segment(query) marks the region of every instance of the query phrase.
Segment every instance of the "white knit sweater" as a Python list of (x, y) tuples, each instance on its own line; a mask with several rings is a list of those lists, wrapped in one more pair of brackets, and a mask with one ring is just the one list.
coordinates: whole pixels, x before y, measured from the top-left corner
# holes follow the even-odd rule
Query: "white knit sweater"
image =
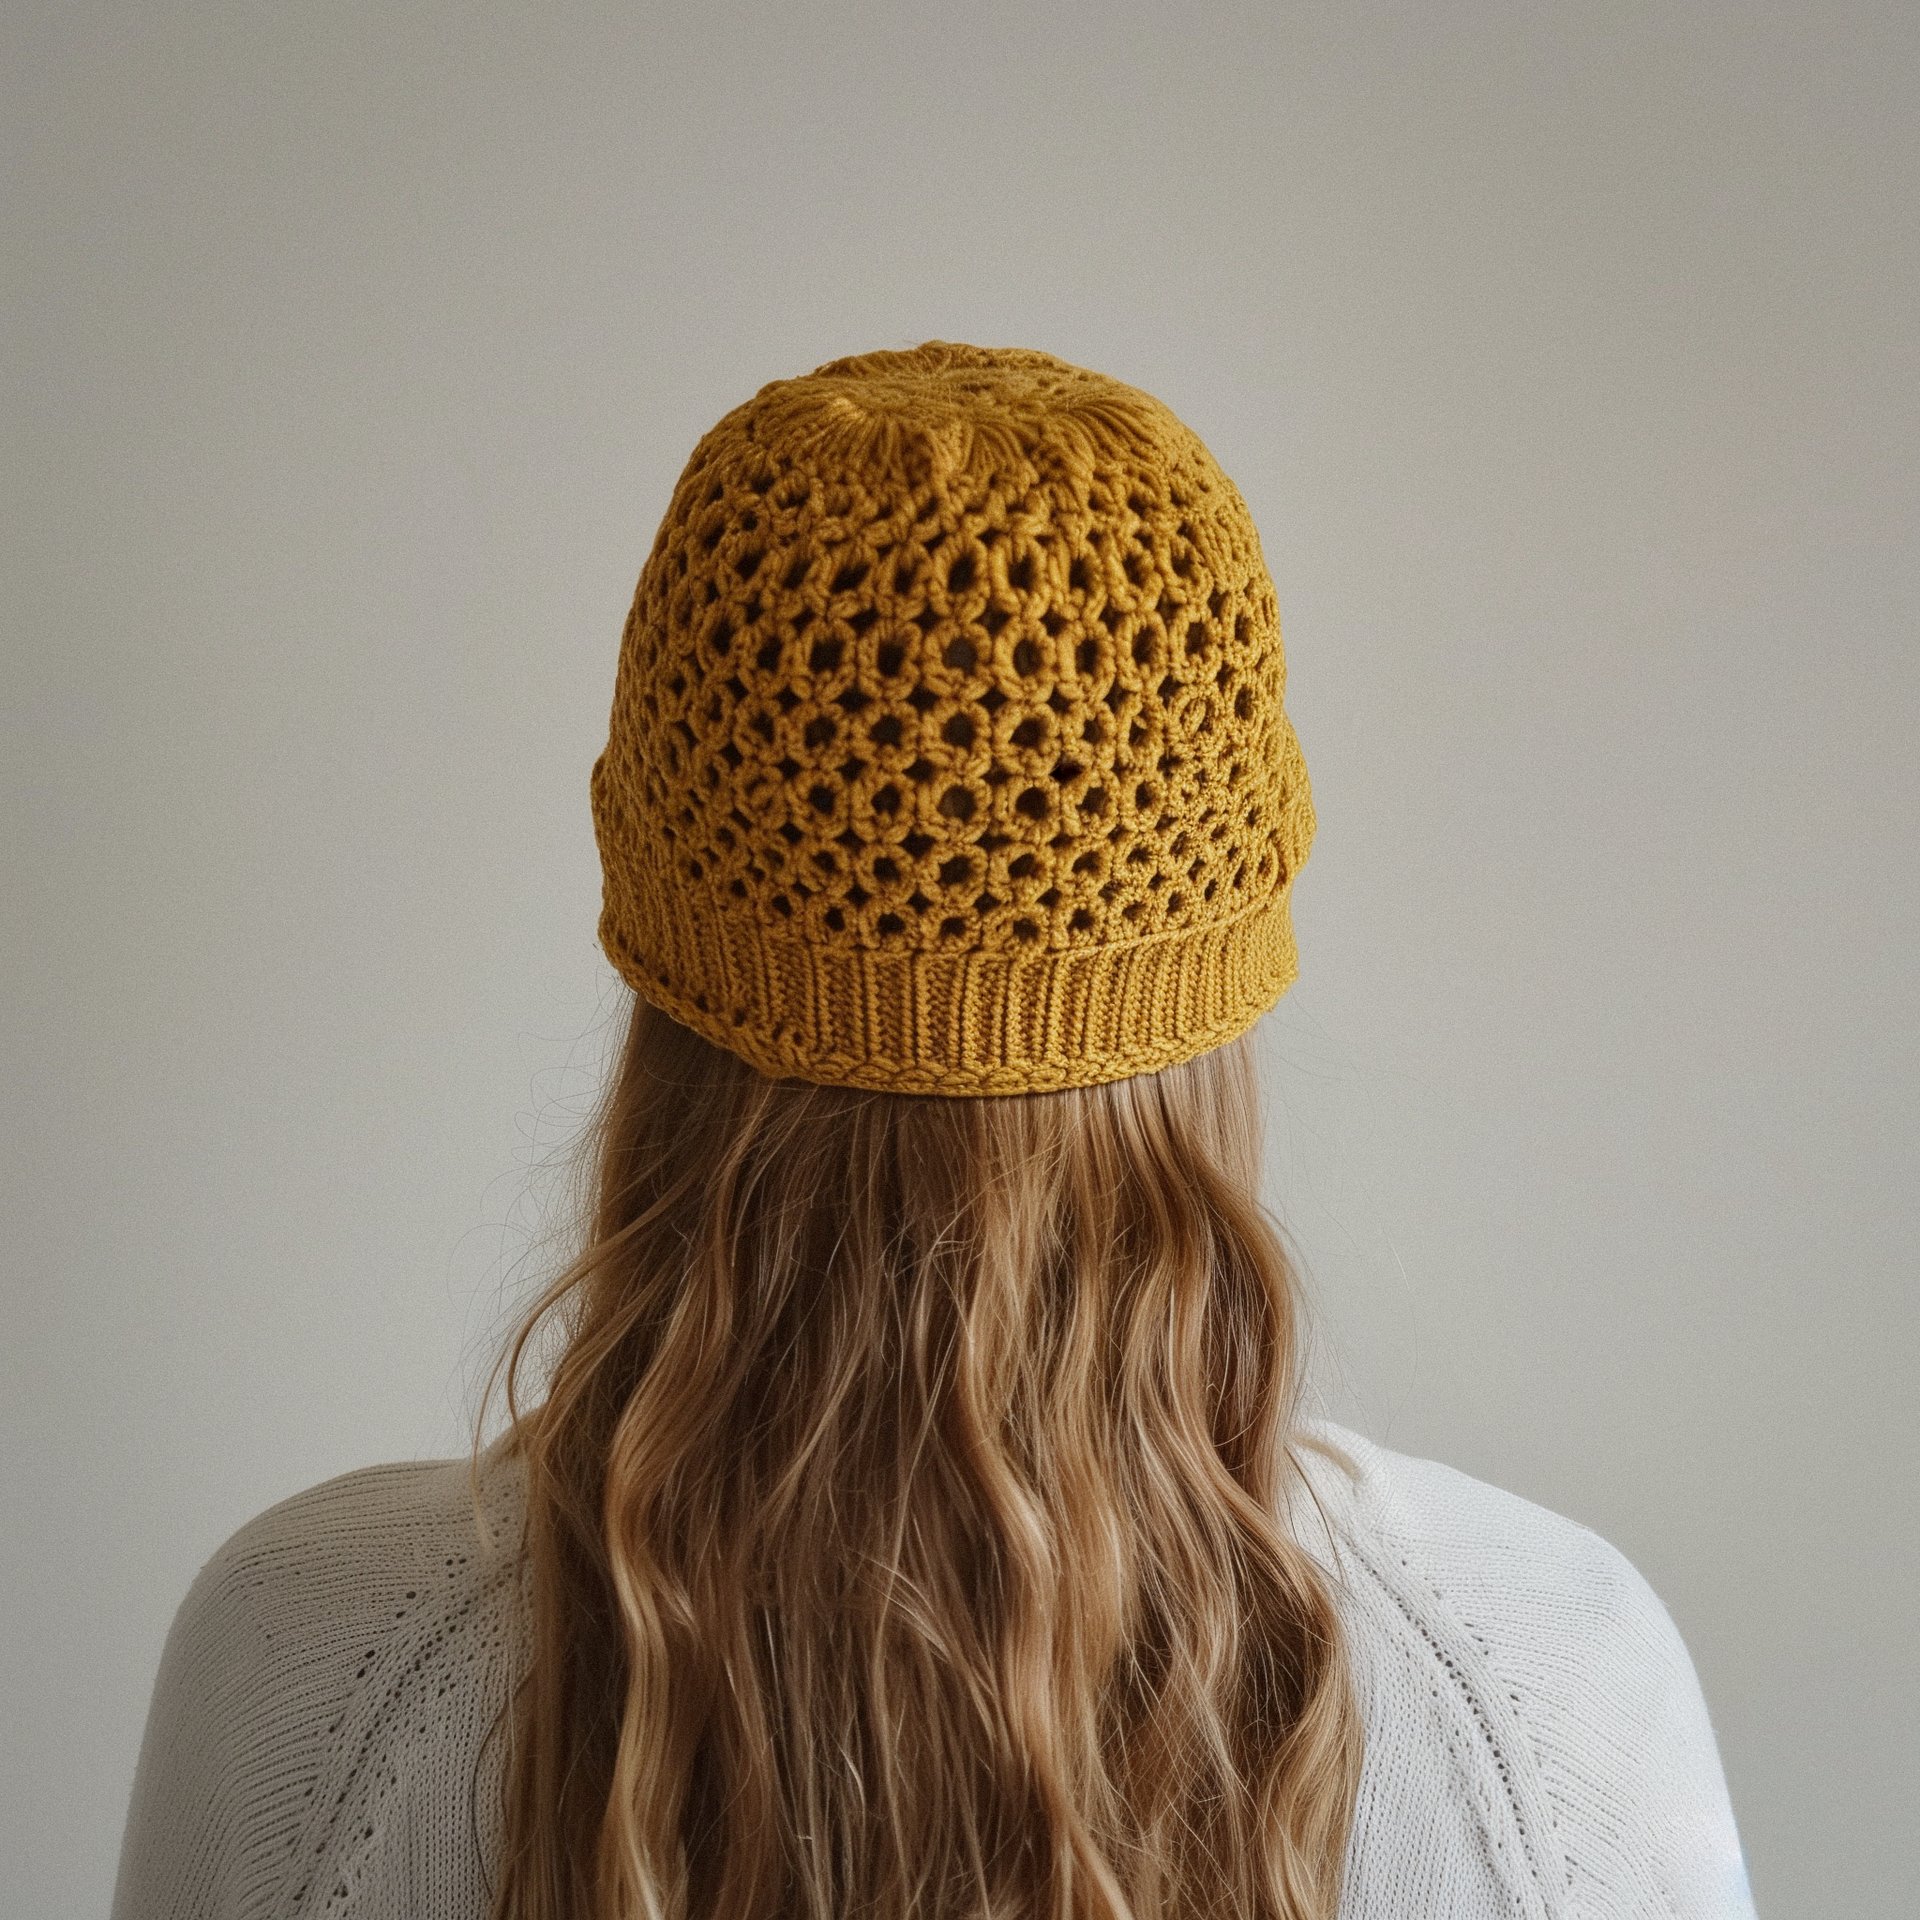
[[(1347, 1452), (1353, 1474), (1313, 1447), (1300, 1449), (1314, 1497), (1292, 1516), (1298, 1535), (1334, 1576), (1354, 1655), (1367, 1740), (1342, 1920), (1749, 1920), (1754, 1910), (1715, 1738), (1689, 1653), (1663, 1603), (1626, 1557), (1590, 1529), (1447, 1466), (1380, 1447), (1347, 1428), (1316, 1419), (1304, 1431)], [(243, 1525), (202, 1570), (179, 1610), (162, 1655), (125, 1832), (112, 1920), (484, 1920), (495, 1825), (475, 1771), (523, 1647), (524, 1594), (509, 1553), (518, 1474), (495, 1468), (482, 1488), (493, 1545), (474, 1522), (464, 1461), (371, 1466), (298, 1494)]]

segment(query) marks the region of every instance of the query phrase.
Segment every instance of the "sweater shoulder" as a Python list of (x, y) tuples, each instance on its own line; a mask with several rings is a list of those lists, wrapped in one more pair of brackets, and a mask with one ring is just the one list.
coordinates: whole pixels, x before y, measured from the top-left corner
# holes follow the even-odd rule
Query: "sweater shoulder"
[(276, 1764), (317, 1774), (360, 1719), (384, 1741), (409, 1697), (439, 1673), (460, 1673), (477, 1644), (501, 1653), (510, 1634), (519, 1560), (518, 1477), (512, 1467), (489, 1462), (476, 1487), (467, 1459), (379, 1463), (355, 1469), (296, 1492), (250, 1517), (219, 1545), (184, 1600), (173, 1632), (190, 1654), (198, 1646), (245, 1648), (253, 1685), (250, 1714), (258, 1740), (273, 1747)]
[(1687, 1653), (1670, 1611), (1638, 1565), (1618, 1545), (1585, 1522), (1437, 1459), (1389, 1448), (1347, 1427), (1321, 1420), (1309, 1430), (1348, 1458), (1339, 1468), (1323, 1463), (1312, 1470), (1316, 1487), (1338, 1476), (1343, 1532), (1372, 1541), (1458, 1615), (1461, 1627), (1489, 1643), (1497, 1635), (1509, 1653), (1522, 1654), (1524, 1643), (1572, 1654), (1591, 1655), (1598, 1635), (1645, 1659), (1670, 1662)]
[(1401, 1538), (1467, 1547), (1483, 1555), (1533, 1554), (1557, 1562), (1626, 1558), (1591, 1526), (1512, 1490), (1434, 1458), (1392, 1448), (1351, 1427), (1323, 1418), (1305, 1421), (1302, 1429), (1316, 1460), (1311, 1475), (1317, 1487), (1339, 1482), (1342, 1505), (1354, 1523)]
[[(254, 1515), (226, 1537), (201, 1568), (174, 1615), (154, 1686), (122, 1844), (114, 1920), (252, 1920), (323, 1873), (346, 1879), (345, 1853), (369, 1850), (395, 1833), (434, 1824), (461, 1841), (467, 1831), (466, 1778), (504, 1692), (515, 1652), (518, 1547), (512, 1470), (490, 1465), (475, 1502), (465, 1459), (368, 1465), (301, 1490)], [(385, 1818), (396, 1796), (418, 1800), (403, 1823)]]
[(1532, 1715), (1582, 1715), (1592, 1704), (1592, 1690), (1671, 1689), (1698, 1685), (1692, 1656), (1673, 1614), (1639, 1564), (1613, 1540), (1580, 1519), (1443, 1461), (1395, 1449), (1350, 1434), (1363, 1460), (1356, 1512), (1421, 1591), (1432, 1596), (1434, 1617), (1460, 1633), (1509, 1680)]
[(1519, 1838), (1551, 1898), (1594, 1916), (1651, 1912), (1741, 1920), (1752, 1913), (1751, 1896), (1713, 1726), (1691, 1650), (1663, 1597), (1628, 1553), (1588, 1523), (1444, 1462), (1381, 1445), (1349, 1429), (1320, 1422), (1320, 1435), (1348, 1457), (1352, 1468), (1315, 1467), (1317, 1482), (1337, 1478), (1341, 1538), (1381, 1603), (1373, 1617), (1405, 1645), (1401, 1658), (1461, 1707), (1450, 1736), (1500, 1774)]
[(364, 1619), (405, 1618), (391, 1601), (423, 1598), (418, 1580), (437, 1568), (442, 1577), (429, 1584), (440, 1591), (458, 1587), (460, 1571), (507, 1549), (500, 1486), (483, 1483), (476, 1503), (465, 1459), (433, 1459), (367, 1465), (301, 1489), (253, 1515), (223, 1540), (203, 1569), (190, 1598), (227, 1611), (244, 1612), (269, 1628), (296, 1620), (337, 1626)]

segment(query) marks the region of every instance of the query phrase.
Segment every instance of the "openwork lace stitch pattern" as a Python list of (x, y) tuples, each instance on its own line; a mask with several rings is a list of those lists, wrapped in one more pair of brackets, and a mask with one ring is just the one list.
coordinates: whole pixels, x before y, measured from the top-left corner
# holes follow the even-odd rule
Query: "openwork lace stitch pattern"
[(1250, 1023), (1297, 971), (1285, 899), (1314, 831), (1305, 765), (1287, 715), (1276, 599), (1246, 504), (1198, 438), (1152, 395), (1045, 354), (930, 341), (915, 350), (853, 356), (766, 386), (703, 436), (680, 477), (640, 577), (623, 640), (609, 744), (594, 772), (595, 815), (606, 874), (602, 943), (636, 988), (770, 1072), (911, 1090), (987, 1093), (1074, 1084), (1167, 1063)]

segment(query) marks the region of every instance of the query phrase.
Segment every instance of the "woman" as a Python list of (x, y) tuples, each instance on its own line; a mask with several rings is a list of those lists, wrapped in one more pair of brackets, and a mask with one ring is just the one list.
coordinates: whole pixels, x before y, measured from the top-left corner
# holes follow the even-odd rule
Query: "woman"
[[(397, 1920), (1153, 1920), (1752, 1914), (1721, 1766), (1690, 1657), (1660, 1601), (1620, 1553), (1586, 1528), (1444, 1466), (1394, 1453), (1300, 1409), (1294, 1275), (1258, 1199), (1258, 1111), (1247, 1033), (1296, 975), (1289, 898), (1314, 830), (1268, 574), (1243, 499), (1194, 434), (1148, 394), (1039, 352), (933, 343), (844, 359), (760, 388), (694, 448), (640, 576), (592, 797), (605, 881), (600, 940), (633, 993), (625, 1044), (592, 1135), (594, 1181), (584, 1249), (520, 1328), (506, 1358), (507, 1430), (471, 1461), (375, 1466), (299, 1494), (244, 1526), (198, 1577), (166, 1645), (123, 1846), (116, 1920), (326, 1914)], [(532, 1406), (516, 1384), (539, 1355), (544, 1390)]]

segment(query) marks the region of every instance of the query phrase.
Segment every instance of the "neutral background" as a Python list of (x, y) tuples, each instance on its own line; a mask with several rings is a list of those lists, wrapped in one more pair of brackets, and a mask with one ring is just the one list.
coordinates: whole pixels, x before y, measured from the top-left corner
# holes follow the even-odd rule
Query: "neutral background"
[(38, 4), (8, 9), (6, 560), (5, 1182), (9, 1913), (101, 1912), (154, 1664), (171, 1612), (216, 1542), (263, 1504), (358, 1463), (456, 1449), (503, 1318), (543, 1272), (541, 1170), (594, 1087), (614, 984), (592, 941), (598, 883), (586, 802), (628, 596), (677, 472), (701, 430), (762, 382), (839, 354), (935, 337), (1044, 347), (1156, 391), (1203, 434), (1253, 505), (1276, 579), (1321, 832), (1296, 896), (1304, 976), (1267, 1022), (1274, 1201), (1309, 1268), (1327, 1405), (1392, 1446), (1440, 1457), (1598, 1527), (1655, 1583), (1696, 1653), (1766, 1920), (1910, 1913), (1916, 1858), (1916, 932), (1916, 154), (1920, 13), (1910, 5), (1481, 5), (621, 6)]

